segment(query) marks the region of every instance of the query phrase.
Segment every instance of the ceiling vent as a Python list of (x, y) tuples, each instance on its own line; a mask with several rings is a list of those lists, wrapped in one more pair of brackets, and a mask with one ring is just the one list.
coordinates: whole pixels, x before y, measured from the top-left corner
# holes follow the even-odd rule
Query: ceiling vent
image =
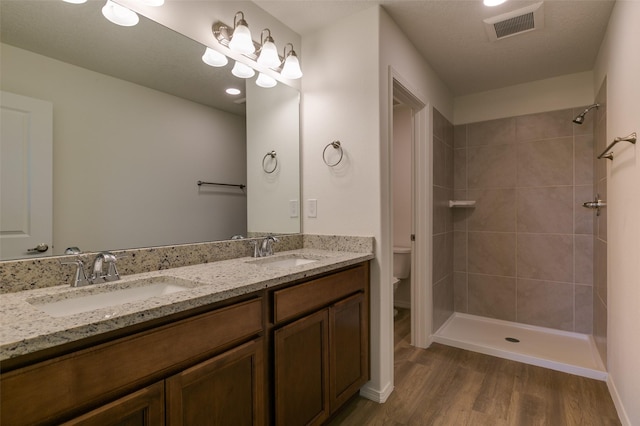
[(486, 32), (491, 42), (508, 37), (542, 28), (544, 27), (544, 22), (543, 1), (524, 8), (490, 18), (484, 20)]

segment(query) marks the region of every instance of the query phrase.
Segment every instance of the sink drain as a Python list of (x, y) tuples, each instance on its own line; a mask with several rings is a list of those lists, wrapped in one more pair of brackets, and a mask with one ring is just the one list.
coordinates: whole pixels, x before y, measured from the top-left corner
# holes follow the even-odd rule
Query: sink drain
[(511, 337), (506, 337), (505, 340), (509, 342), (515, 343), (519, 343), (520, 341), (519, 339)]

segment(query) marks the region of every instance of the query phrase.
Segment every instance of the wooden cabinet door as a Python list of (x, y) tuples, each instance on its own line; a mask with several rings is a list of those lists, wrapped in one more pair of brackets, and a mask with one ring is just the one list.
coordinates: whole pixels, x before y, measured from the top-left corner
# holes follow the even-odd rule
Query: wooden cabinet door
[(135, 392), (83, 415), (63, 424), (66, 426), (89, 426), (93, 425), (98, 426), (114, 425), (123, 426), (151, 426), (164, 425), (164, 382), (162, 381), (155, 384)]
[(330, 317), (330, 404), (332, 413), (357, 392), (369, 379), (369, 342), (368, 309), (364, 293), (359, 293), (335, 304), (329, 309)]
[(257, 339), (235, 348), (171, 377), (166, 380), (167, 399), (166, 403), (167, 421), (169, 425), (182, 426), (231, 425), (235, 426), (250, 425), (261, 425), (265, 424), (264, 391), (263, 340)]
[(288, 426), (309, 425), (321, 424), (329, 416), (329, 398), (328, 373), (329, 343), (328, 310), (324, 309), (281, 328), (274, 332), (274, 338), (275, 388), (274, 392), (276, 425)]

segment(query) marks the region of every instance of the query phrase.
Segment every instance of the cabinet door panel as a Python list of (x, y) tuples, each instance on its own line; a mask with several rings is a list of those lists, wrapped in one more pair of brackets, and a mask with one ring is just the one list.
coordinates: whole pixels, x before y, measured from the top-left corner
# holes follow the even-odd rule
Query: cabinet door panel
[(263, 343), (261, 338), (238, 347), (197, 365), (167, 379), (167, 417), (169, 425), (192, 425), (196, 426), (217, 425), (264, 425), (264, 404)]
[(155, 426), (164, 425), (164, 382), (160, 382), (133, 393), (63, 424), (65, 426), (108, 426), (112, 425), (125, 426)]
[(354, 394), (369, 379), (368, 344), (368, 313), (365, 295), (360, 293), (335, 304), (330, 309), (330, 319), (331, 355), (330, 359), (331, 371), (331, 411), (334, 411)]
[(329, 413), (328, 364), (328, 310), (324, 309), (275, 331), (274, 336), (275, 362), (275, 412), (277, 425), (290, 426), (321, 424), (327, 417)]

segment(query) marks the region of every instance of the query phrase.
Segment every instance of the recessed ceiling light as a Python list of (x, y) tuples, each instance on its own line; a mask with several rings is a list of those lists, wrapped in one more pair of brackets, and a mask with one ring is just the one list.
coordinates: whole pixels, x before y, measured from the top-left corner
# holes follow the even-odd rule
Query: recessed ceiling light
[(491, 7), (497, 6), (506, 2), (508, 0), (483, 0), (483, 4), (486, 6)]
[(240, 94), (242, 92), (239, 89), (235, 88), (229, 88), (225, 90), (227, 94), (235, 96)]

